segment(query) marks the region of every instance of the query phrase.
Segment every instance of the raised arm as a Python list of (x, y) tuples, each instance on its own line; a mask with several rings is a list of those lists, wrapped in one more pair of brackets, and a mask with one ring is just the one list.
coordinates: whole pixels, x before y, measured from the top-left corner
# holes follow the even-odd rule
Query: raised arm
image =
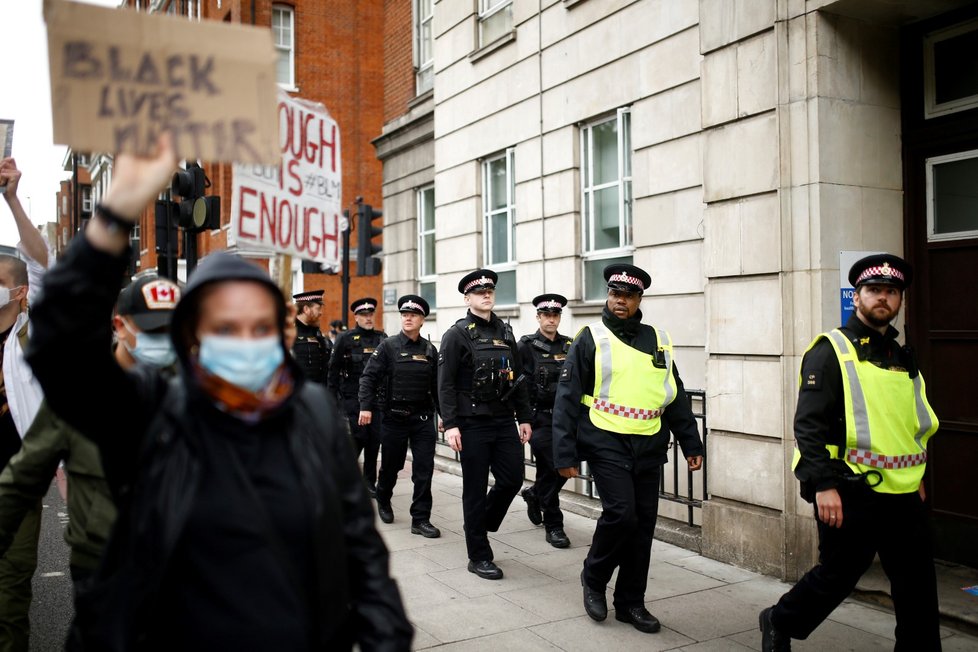
[[(120, 156), (116, 159), (113, 182), (104, 200), (111, 216), (96, 214), (82, 235), (75, 238), (62, 260), (47, 273), (44, 294), (32, 311), (33, 330), (27, 357), (50, 405), (59, 416), (98, 443), (109, 441), (127, 443), (135, 450), (140, 425), (145, 423), (142, 386), (120, 368), (111, 354), (110, 318), (129, 259), (129, 236), (125, 224), (134, 222), (145, 205), (152, 201), (168, 180), (176, 164), (172, 147), (165, 139), (156, 158), (148, 159)], [(83, 373), (89, 381), (81, 383), (76, 372)]]
[(31, 222), (21, 203), (17, 194), (17, 190), (22, 173), (17, 167), (14, 158), (5, 158), (0, 161), (0, 185), (5, 185), (6, 189), (3, 196), (11, 211), (17, 228), (22, 249), (28, 256), (43, 268), (48, 267), (48, 248), (40, 232)]

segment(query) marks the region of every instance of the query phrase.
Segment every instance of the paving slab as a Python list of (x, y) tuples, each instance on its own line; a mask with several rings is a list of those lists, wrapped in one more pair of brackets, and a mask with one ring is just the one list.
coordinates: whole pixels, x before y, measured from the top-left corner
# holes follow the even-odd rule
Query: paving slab
[[(688, 652), (740, 652), (759, 649), (758, 610), (775, 603), (792, 585), (701, 556), (697, 553), (659, 540), (654, 541), (646, 596), (648, 608), (663, 622), (663, 631), (649, 636), (614, 620), (614, 609), (604, 623), (594, 622), (584, 614), (579, 576), (594, 530), (594, 520), (566, 510), (564, 527), (573, 544), (569, 549), (556, 549), (545, 542), (544, 529), (529, 523), (521, 497), (514, 500), (499, 532), (489, 534), (495, 560), (506, 575), (501, 581), (484, 580), (468, 572), (461, 504), (461, 477), (437, 471), (433, 479), (432, 522), (442, 530), (442, 539), (427, 539), (409, 533), (411, 488), (408, 468), (401, 475), (394, 494), (395, 523), (376, 523), (391, 552), (391, 572), (398, 582), (408, 615), (417, 628), (413, 648), (461, 651), (488, 650), (594, 650), (599, 652), (677, 650)], [(793, 641), (792, 650), (837, 652), (893, 649), (895, 620), (889, 608), (848, 599), (805, 641)], [(954, 629), (941, 628), (944, 652), (978, 652), (978, 638)], [(617, 571), (608, 586), (608, 598), (611, 603)], [(969, 579), (953, 577), (951, 583)], [(971, 607), (965, 601), (962, 612)]]
[(486, 595), (478, 598), (462, 599), (434, 604), (419, 604), (409, 611), (412, 618), (423, 630), (442, 642), (453, 642), (476, 638), (498, 633), (522, 629), (543, 623), (543, 618), (495, 595)]
[(605, 622), (595, 622), (585, 615), (577, 618), (553, 622), (531, 627), (531, 631), (564, 650), (572, 650), (576, 652), (606, 652), (622, 650), (640, 650), (653, 652), (674, 649), (696, 642), (681, 634), (664, 626), (659, 633), (649, 634), (640, 632), (630, 625), (615, 621), (612, 614)]
[(467, 597), (473, 598), (492, 594), (496, 594), (556, 582), (553, 578), (513, 560), (498, 563), (505, 576), (499, 580), (490, 580), (484, 579), (468, 571), (466, 567), (461, 567), (448, 570), (433, 572), (429, 576), (449, 586)]
[[(518, 650), (522, 652), (542, 652), (562, 649), (549, 643), (544, 639), (530, 631), (525, 629), (520, 629), (462, 641), (439, 646), (437, 652), (498, 652), (502, 650)], [(425, 649), (419, 645), (414, 649)]]

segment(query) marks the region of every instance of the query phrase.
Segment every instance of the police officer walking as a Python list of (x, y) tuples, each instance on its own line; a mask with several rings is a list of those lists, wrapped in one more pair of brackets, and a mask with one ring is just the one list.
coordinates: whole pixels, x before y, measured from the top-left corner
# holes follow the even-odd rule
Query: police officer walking
[(856, 310), (843, 327), (816, 336), (802, 360), (794, 431), (796, 443), (794, 470), (804, 499), (813, 503), (819, 539), (819, 562), (774, 606), (760, 612), (763, 651), (790, 651), (790, 638), (805, 639), (846, 598), (877, 554), (890, 581), (896, 619), (895, 650), (931, 651), (941, 649), (936, 581), (922, 482), (925, 470), (927, 442), (938, 428), (938, 421), (927, 400), (924, 383), (911, 350), (896, 343), (897, 330), (890, 325), (902, 305), (903, 292), (913, 279), (910, 265), (897, 256), (882, 254), (862, 258), (851, 267), (848, 278), (855, 289), (853, 301)]
[(292, 354), (307, 379), (325, 386), (327, 382), (327, 370), (333, 343), (326, 338), (320, 330), (320, 325), (323, 307), (324, 290), (313, 290), (292, 295), (297, 309), (296, 322), (296, 339), (292, 347)]
[(351, 302), (350, 309), (354, 316), (357, 326), (341, 333), (337, 338), (330, 359), (328, 371), (328, 388), (334, 392), (347, 415), (357, 459), (362, 451), (364, 455), (363, 472), (371, 495), (376, 497), (377, 460), (380, 447), (380, 418), (373, 419), (371, 423), (363, 426), (359, 425), (360, 405), (358, 397), (360, 378), (367, 361), (381, 341), (387, 337), (383, 331), (374, 329), (374, 320), (377, 303), (376, 299), (368, 297)]
[(518, 344), (524, 372), (530, 380), (529, 393), (534, 415), (532, 424), (533, 436), (530, 443), (535, 459), (536, 474), (534, 484), (520, 492), (527, 505), (528, 518), (535, 525), (544, 524), (546, 542), (557, 548), (566, 548), (571, 544), (563, 529), (563, 516), (559, 506), (559, 493), (567, 480), (558, 474), (553, 463), (552, 428), (553, 409), (558, 377), (573, 338), (558, 334), (562, 311), (568, 300), (560, 294), (544, 294), (533, 298), (539, 328), (535, 334), (522, 336)]
[(359, 423), (361, 427), (370, 425), (376, 412), (381, 409), (384, 414), (380, 431), (383, 453), (377, 484), (377, 512), (384, 523), (393, 523), (394, 516), (391, 500), (398, 473), (404, 466), (408, 445), (412, 453), (412, 479), (414, 490), (410, 512), (412, 519), (411, 533), (438, 539), (441, 531), (430, 523), (432, 500), (431, 488), (436, 441), (434, 413), (437, 408), (437, 350), (430, 341), (420, 335), (420, 330), (429, 312), (429, 304), (418, 295), (404, 295), (397, 301), (401, 319), (401, 332), (382, 341), (370, 357), (360, 379), (359, 399), (360, 403)]
[(612, 264), (603, 269), (609, 295), (601, 320), (584, 327), (575, 338), (561, 372), (556, 394), (553, 424), (554, 463), (563, 478), (577, 477), (579, 460), (586, 459), (600, 494), (603, 507), (581, 575), (585, 611), (593, 620), (602, 621), (607, 617), (606, 586), (617, 566), (619, 570), (614, 593), (615, 618), (649, 634), (660, 630), (660, 623), (644, 606), (653, 535), (657, 517), (659, 482), (663, 464), (667, 461), (670, 429), (678, 441), (691, 471), (702, 467), (703, 445), (674, 359), (672, 341), (667, 332), (641, 323), (640, 299), (652, 280), (645, 271), (630, 264)]
[[(480, 269), (464, 276), (457, 286), (469, 308), (465, 318), (461, 319), (443, 335), (438, 372), (439, 402), (447, 440), (452, 450), (459, 452), (463, 475), (463, 514), (469, 571), (485, 579), (500, 580), (504, 573), (493, 562), (493, 554), (486, 532), (497, 531), (522, 483), (523, 444), (530, 439), (532, 414), (521, 372), (517, 343), (510, 327), (494, 315), (496, 273), (488, 269)], [(488, 475), (491, 471), (496, 483), (487, 495)]]

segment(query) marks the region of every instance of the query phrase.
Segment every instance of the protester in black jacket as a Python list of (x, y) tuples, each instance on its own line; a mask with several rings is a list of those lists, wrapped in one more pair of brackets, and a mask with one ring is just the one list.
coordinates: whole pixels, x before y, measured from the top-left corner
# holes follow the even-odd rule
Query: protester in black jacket
[[(168, 180), (175, 164), (172, 146), (164, 139), (157, 159), (117, 158), (112, 186), (87, 229), (48, 277), (50, 284), (35, 311), (35, 336), (28, 356), (54, 410), (99, 445), (107, 477), (119, 506), (119, 519), (102, 564), (90, 587), (78, 596), (73, 641), (93, 650), (323, 650), (327, 649), (408, 650), (413, 636), (397, 588), (388, 573), (388, 553), (374, 526), (372, 507), (358, 472), (340, 412), (322, 387), (304, 381), (284, 342), (285, 302), (281, 293), (261, 269), (226, 253), (209, 256), (193, 275), (173, 316), (172, 336), (182, 372), (169, 384), (153, 373), (125, 373), (109, 355), (109, 315), (129, 257), (128, 232), (134, 218)], [(67, 359), (87, 374), (85, 383), (63, 369)]]

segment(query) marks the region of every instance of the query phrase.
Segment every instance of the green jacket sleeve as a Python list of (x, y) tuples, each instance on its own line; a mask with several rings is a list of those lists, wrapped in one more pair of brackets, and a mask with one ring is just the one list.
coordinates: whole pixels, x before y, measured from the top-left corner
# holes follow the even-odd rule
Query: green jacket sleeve
[(21, 449), (12, 459), (0, 475), (0, 555), (6, 552), (25, 515), (47, 492), (59, 463), (67, 454), (67, 427), (44, 402), (24, 438)]

